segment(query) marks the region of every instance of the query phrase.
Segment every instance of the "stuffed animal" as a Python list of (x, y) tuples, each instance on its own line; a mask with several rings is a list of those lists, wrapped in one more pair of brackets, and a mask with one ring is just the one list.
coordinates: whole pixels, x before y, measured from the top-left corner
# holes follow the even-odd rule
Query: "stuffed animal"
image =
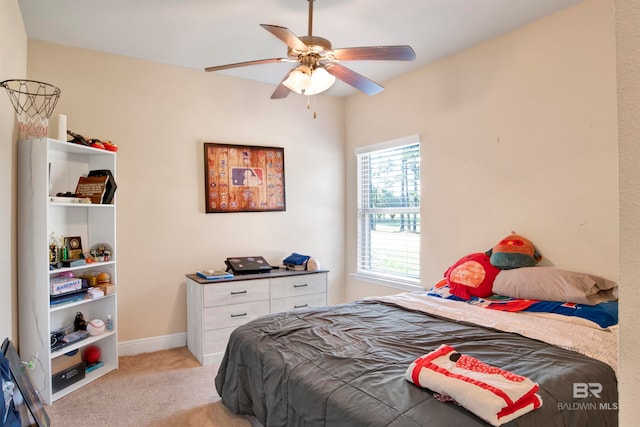
[(473, 253), (462, 258), (454, 264), (445, 272), (444, 276), (449, 286), (451, 293), (463, 299), (468, 300), (473, 296), (482, 297), (487, 297), (493, 294), (493, 283), (500, 270), (491, 264), (489, 255), (483, 253)]
[(522, 236), (514, 232), (503, 239), (491, 249), (486, 252), (490, 259), (492, 265), (502, 270), (534, 266), (542, 259), (541, 255), (530, 241)]

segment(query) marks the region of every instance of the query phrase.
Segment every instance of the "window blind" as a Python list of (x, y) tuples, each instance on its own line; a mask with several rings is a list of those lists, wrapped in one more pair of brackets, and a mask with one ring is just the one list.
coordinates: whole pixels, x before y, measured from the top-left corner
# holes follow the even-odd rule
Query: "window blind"
[(356, 151), (358, 168), (358, 227), (357, 262), (358, 272), (387, 278), (420, 279), (420, 144), (417, 137), (413, 137), (362, 148)]

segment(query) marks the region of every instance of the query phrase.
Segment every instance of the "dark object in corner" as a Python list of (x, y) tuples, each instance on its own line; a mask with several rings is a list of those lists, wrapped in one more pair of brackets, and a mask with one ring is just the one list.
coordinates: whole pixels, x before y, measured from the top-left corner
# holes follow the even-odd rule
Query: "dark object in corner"
[(56, 373), (52, 374), (52, 391), (55, 393), (85, 378), (85, 374), (86, 365), (84, 361), (80, 363), (75, 365)]
[(32, 425), (29, 420), (31, 416), (38, 427), (50, 427), (50, 420), (37, 393), (30, 376), (25, 369), (15, 348), (7, 337), (1, 347), (3, 356), (8, 359), (11, 372), (14, 382), (22, 395), (28, 409), (28, 411), (24, 408), (24, 404), (18, 406), (22, 425)]

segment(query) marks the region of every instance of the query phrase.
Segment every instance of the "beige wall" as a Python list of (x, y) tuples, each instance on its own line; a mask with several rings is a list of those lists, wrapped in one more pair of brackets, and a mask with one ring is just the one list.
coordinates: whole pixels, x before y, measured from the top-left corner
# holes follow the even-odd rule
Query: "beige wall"
[(620, 222), (620, 305), (619, 386), (621, 411), (620, 416), (620, 425), (627, 426), (636, 425), (640, 415), (640, 408), (635, 399), (639, 392), (640, 374), (638, 337), (640, 336), (640, 314), (637, 309), (640, 304), (640, 293), (638, 289), (640, 249), (640, 149), (640, 66), (640, 3), (636, 0), (616, 0), (617, 75), (618, 89), (619, 172), (620, 200), (619, 212)]
[[(110, 139), (119, 145), (117, 160), (117, 233), (119, 342), (186, 332), (185, 274), (210, 266), (223, 267), (226, 256), (262, 255), (275, 265), (293, 251), (317, 256), (323, 267), (329, 269), (329, 302), (342, 302), (344, 212), (343, 100), (335, 98), (320, 98), (317, 104), (318, 118), (314, 120), (303, 97), (291, 96), (284, 100), (271, 100), (272, 86), (205, 72), (72, 48), (30, 40), (28, 48), (28, 73), (30, 78), (50, 82), (60, 87), (62, 92), (56, 111), (67, 115), (68, 128), (89, 138)], [(285, 147), (286, 212), (204, 214), (203, 141)]]
[[(0, 341), (7, 337), (17, 342), (18, 336), (17, 311), (17, 260), (15, 256), (16, 240), (15, 232), (16, 224), (16, 152), (16, 144), (17, 128), (14, 110), (5, 90), (0, 87), (0, 255), (0, 333)], [(26, 78), (27, 52), (27, 39), (17, 0), (1, 0), (0, 5), (0, 81), (11, 79), (22, 79)]]
[[(356, 168), (353, 147), (419, 133), (422, 141), (423, 188), (422, 203), (422, 285), (430, 286), (441, 278), (447, 267), (466, 254), (488, 250), (513, 229), (531, 239), (545, 257), (542, 265), (598, 274), (614, 280), (618, 280), (618, 221), (616, 83), (613, 0), (591, 0), (567, 9), (537, 22), (447, 58), (387, 84), (387, 90), (374, 98), (355, 96), (347, 100), (347, 230), (347, 273), (355, 270), (355, 190)], [(350, 300), (376, 292), (394, 292), (348, 278), (346, 298)]]

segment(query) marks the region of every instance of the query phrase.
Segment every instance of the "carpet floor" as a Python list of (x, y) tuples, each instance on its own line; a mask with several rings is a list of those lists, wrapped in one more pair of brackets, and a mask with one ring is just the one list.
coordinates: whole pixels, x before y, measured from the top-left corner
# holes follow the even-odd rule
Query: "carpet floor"
[(251, 423), (243, 417), (235, 416), (223, 406), (215, 389), (214, 380), (218, 368), (218, 364), (202, 367), (185, 346), (178, 348), (131, 356), (122, 356), (119, 360), (119, 369), (108, 374), (45, 407), (50, 418), (52, 427), (78, 427), (90, 426), (103, 427), (137, 426), (172, 427), (207, 426), (250, 427)]

